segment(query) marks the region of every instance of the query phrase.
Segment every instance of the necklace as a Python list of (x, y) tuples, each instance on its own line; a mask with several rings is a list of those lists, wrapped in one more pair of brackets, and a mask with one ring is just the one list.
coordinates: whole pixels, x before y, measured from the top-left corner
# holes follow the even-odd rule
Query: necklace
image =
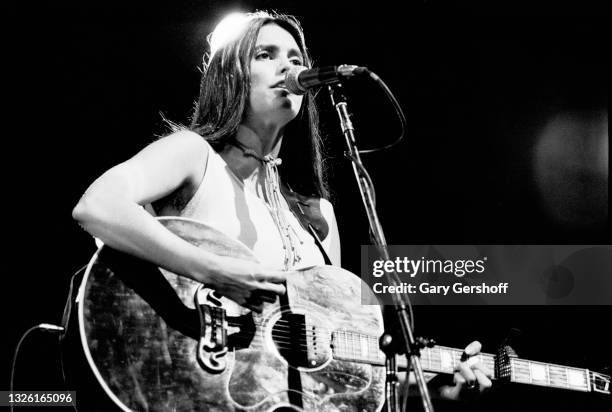
[(277, 166), (282, 164), (282, 159), (269, 155), (262, 156), (258, 154), (255, 150), (247, 147), (240, 142), (234, 139), (231, 143), (234, 146), (238, 148), (242, 151), (244, 156), (248, 157), (252, 157), (258, 160), (263, 164), (273, 163)]
[(261, 156), (254, 150), (233, 139), (230, 143), (241, 150), (244, 156), (255, 158), (264, 165), (265, 174), (264, 179), (265, 202), (271, 214), (273, 220), (278, 230), (282, 241), (284, 252), (284, 268), (287, 270), (296, 265), (301, 259), (296, 247), (297, 243), (303, 244), (303, 242), (289, 222), (282, 206), (282, 194), (280, 190), (280, 176), (278, 170), (278, 166), (282, 164), (282, 159), (271, 155)]

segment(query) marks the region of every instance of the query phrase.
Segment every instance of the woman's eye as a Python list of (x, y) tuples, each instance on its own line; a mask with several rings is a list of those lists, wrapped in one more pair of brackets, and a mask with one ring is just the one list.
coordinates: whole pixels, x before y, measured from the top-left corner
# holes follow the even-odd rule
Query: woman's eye
[(302, 61), (298, 59), (294, 59), (290, 61), (292, 62), (292, 64), (299, 66), (303, 65)]
[(270, 53), (266, 52), (259, 52), (256, 57), (259, 59), (265, 59), (270, 58)]

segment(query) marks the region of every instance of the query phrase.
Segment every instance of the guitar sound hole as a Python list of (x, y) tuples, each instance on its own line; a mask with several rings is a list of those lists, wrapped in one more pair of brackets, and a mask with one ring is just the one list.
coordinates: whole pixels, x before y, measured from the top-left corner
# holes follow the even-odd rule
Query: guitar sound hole
[(305, 317), (304, 315), (289, 313), (285, 313), (277, 320), (272, 329), (272, 338), (278, 351), (285, 360), (293, 367), (307, 367), (312, 366), (309, 362), (308, 350), (309, 340), (307, 336)]

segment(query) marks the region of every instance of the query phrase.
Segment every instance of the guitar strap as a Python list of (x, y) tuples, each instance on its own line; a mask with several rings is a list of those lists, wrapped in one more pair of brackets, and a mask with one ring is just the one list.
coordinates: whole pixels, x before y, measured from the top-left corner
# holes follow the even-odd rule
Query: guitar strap
[(323, 257), (325, 264), (332, 265), (331, 261), (322, 244), (321, 238), (325, 238), (329, 232), (329, 226), (322, 215), (320, 207), (320, 198), (303, 196), (293, 191), (289, 186), (282, 185), (282, 192), (291, 210), (296, 217), (298, 221), (302, 226), (313, 238), (315, 243)]
[[(286, 199), (290, 209), (304, 229), (313, 237), (315, 243), (323, 257), (325, 264), (330, 265), (332, 264), (330, 259), (322, 244), (321, 237), (327, 237), (329, 228), (321, 213), (320, 206), (320, 199), (312, 197), (309, 198), (298, 194), (289, 187), (281, 184), (281, 190), (283, 195)], [(300, 372), (297, 368), (288, 368), (288, 386), (289, 390), (288, 395), (290, 404), (301, 408), (303, 407), (302, 392), (302, 384)], [(290, 306), (287, 295), (282, 295), (280, 298), (280, 306), (290, 310)]]
[(332, 263), (327, 253), (324, 248), (320, 239), (312, 224), (308, 223), (308, 227), (309, 233), (313, 236), (315, 243), (323, 256), (326, 265), (332, 265)]
[(86, 263), (72, 275), (70, 279), (69, 288), (62, 316), (61, 326), (64, 327), (64, 331), (60, 335), (60, 341), (62, 341), (66, 335), (69, 325), (72, 313), (73, 305), (76, 299), (78, 292), (78, 288), (75, 289), (75, 283), (78, 279), (78, 284), (80, 284), (82, 280), (83, 275), (88, 265)]

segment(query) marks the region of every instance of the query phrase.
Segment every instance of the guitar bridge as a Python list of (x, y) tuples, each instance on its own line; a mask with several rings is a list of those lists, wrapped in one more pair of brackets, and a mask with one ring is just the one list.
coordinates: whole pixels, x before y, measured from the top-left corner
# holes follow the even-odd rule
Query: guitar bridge
[(196, 351), (197, 360), (200, 366), (207, 372), (213, 374), (218, 374), (224, 371), (227, 363), (225, 357), (228, 351), (227, 344), (227, 330), (228, 326), (225, 311), (220, 300), (215, 294), (213, 290), (200, 285), (197, 290), (194, 296), (195, 307), (198, 313), (199, 319), (199, 338)]

